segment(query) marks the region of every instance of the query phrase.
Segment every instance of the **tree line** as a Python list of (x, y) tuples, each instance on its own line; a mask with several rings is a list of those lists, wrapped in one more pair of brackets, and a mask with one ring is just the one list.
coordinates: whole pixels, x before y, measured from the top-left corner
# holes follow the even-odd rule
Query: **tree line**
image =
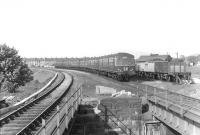
[(200, 55), (190, 55), (192, 56), (188, 56), (186, 59), (188, 63), (193, 63), (195, 66), (200, 60)]

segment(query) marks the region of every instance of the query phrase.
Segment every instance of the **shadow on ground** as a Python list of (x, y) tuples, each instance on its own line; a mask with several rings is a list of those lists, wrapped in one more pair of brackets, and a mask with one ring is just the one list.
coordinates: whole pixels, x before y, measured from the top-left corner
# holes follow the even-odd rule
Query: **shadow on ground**
[(79, 108), (74, 117), (73, 123), (72, 120), (70, 124), (72, 125), (70, 130), (65, 132), (64, 135), (68, 134), (69, 135), (118, 135), (120, 134), (116, 131), (113, 131), (111, 127), (107, 124), (106, 125), (105, 119), (94, 113), (93, 106), (89, 105), (80, 105)]

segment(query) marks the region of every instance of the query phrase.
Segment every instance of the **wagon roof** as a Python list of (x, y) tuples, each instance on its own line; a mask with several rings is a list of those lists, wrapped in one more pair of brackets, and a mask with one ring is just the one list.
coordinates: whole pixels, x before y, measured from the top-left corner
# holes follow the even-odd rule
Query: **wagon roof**
[(123, 57), (121, 56), (134, 57), (134, 55), (127, 53), (114, 53), (116, 54), (112, 54), (103, 56), (100, 57), (105, 57), (116, 56)]
[[(90, 59), (88, 60), (92, 59), (91, 60), (102, 58), (113, 57), (117, 56), (115, 57), (121, 57), (126, 56), (132, 58), (134, 58), (134, 55), (127, 53), (117, 53), (113, 54), (107, 55), (96, 57), (87, 57), (77, 58), (80, 60)], [(71, 59), (70, 57), (69, 59)]]

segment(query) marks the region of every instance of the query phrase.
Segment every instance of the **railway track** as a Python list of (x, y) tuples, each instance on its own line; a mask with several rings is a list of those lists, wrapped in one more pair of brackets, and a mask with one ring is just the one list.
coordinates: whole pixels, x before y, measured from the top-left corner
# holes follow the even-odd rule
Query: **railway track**
[[(68, 91), (73, 81), (72, 77), (71, 80), (66, 89), (66, 85), (66, 81), (70, 81), (65, 79), (66, 75), (62, 73), (58, 73), (58, 77), (52, 85), (46, 89), (44, 93), (42, 93), (35, 99), (26, 104), (18, 109), (7, 115), (1, 118), (0, 119), (0, 135), (12, 135), (16, 134), (18, 135), (22, 135), (26, 134), (27, 135), (34, 134), (37, 130), (42, 124), (42, 119), (47, 119), (56, 111), (56, 107), (64, 96)], [(64, 87), (65, 89), (63, 92)]]

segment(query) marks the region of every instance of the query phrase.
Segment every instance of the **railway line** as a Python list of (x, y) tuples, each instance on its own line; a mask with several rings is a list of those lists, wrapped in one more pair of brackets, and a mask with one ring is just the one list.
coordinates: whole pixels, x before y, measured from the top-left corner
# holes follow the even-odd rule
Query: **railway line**
[(59, 104), (65, 95), (69, 90), (73, 82), (73, 80), (71, 76), (66, 73), (58, 73), (58, 76), (56, 80), (43, 92), (38, 95), (37, 98), (31, 101), (22, 106), (18, 109), (7, 115), (0, 118), (0, 135), (11, 135), (15, 134), (20, 135), (27, 134), (25, 135), (35, 134), (37, 131), (42, 125), (42, 119), (48, 119), (56, 110), (57, 105)]
[[(72, 85), (73, 81), (72, 77), (70, 82), (66, 80), (67, 73), (63, 74), (64, 73), (59, 73), (58, 77), (54, 83), (44, 92), (46, 93), (41, 93), (37, 98), (31, 101), (10, 114), (0, 119), (0, 135), (11, 135), (15, 134), (20, 135), (38, 134), (38, 132), (43, 126), (43, 120), (47, 121), (58, 112), (58, 106), (62, 106), (62, 105), (66, 100), (70, 99), (71, 94), (65, 94), (70, 93), (70, 89), (73, 89), (75, 86), (75, 84)], [(146, 85), (136, 83), (132, 85), (126, 82), (119, 82), (118, 81), (119, 85), (124, 84), (130, 90), (132, 90), (139, 95), (146, 95), (149, 100), (152, 101), (157, 102), (165, 107), (165, 105), (168, 107), (174, 106), (178, 107), (178, 112), (180, 110), (184, 110), (183, 113), (189, 112), (195, 114), (200, 113), (200, 104), (199, 106), (200, 100), (193, 98), (187, 96), (166, 90)], [(68, 87), (66, 89), (66, 83)], [(68, 97), (65, 100), (64, 97)], [(65, 89), (65, 91), (62, 90)], [(69, 75), (68, 76), (70, 79)]]

